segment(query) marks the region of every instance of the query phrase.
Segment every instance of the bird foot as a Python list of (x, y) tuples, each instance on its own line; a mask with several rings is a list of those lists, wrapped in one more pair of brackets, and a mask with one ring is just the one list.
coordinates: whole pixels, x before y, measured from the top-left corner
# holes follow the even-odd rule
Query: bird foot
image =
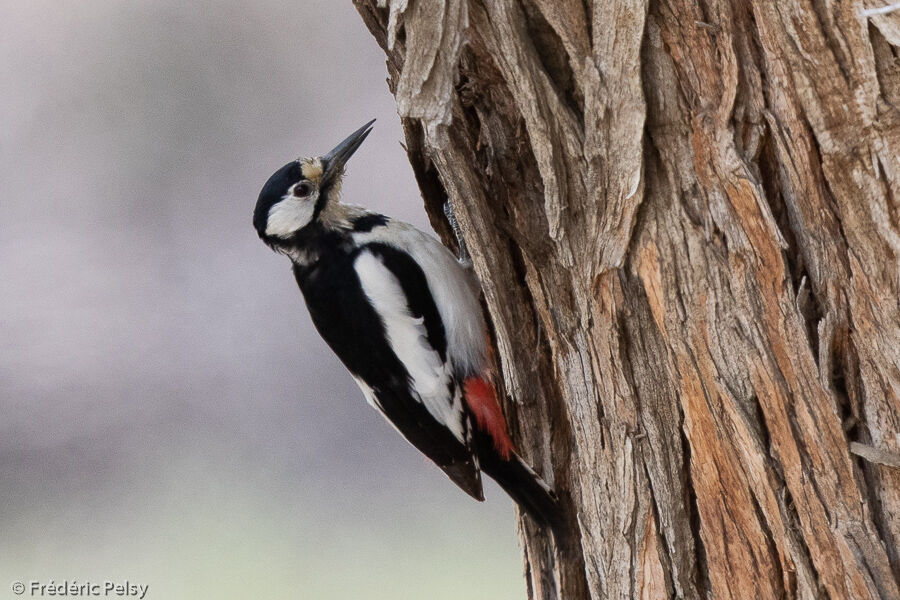
[(454, 211), (450, 202), (446, 201), (443, 206), (444, 213), (447, 219), (449, 224), (453, 231), (457, 240), (458, 246), (458, 257), (460, 262), (467, 264), (471, 263), (470, 258), (463, 235)]

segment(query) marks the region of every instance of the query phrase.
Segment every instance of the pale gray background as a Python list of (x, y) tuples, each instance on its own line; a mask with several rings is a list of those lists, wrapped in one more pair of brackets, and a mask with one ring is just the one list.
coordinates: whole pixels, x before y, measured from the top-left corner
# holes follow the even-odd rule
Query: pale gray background
[(470, 500), (401, 439), (372, 409), (313, 329), (285, 259), (272, 253), (258, 239), (249, 221), (258, 190), (272, 171), (300, 154), (323, 153), (364, 122), (377, 116), (376, 129), (351, 162), (344, 198), (428, 227), (400, 140), (399, 120), (387, 88), (382, 53), (347, 0), (227, 2), (88, 0), (0, 1), (0, 522), (0, 598), (12, 598), (12, 580), (117, 579), (150, 584), (150, 599), (247, 598), (518, 598), (524, 595), (511, 503), (492, 485), (485, 505)]

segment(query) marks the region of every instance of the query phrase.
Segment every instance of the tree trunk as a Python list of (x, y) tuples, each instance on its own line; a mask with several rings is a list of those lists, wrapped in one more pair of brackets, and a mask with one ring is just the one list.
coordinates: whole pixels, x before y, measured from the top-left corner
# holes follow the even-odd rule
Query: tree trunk
[(447, 198), (453, 205), (482, 285), (506, 388), (506, 412), (519, 447), (562, 495), (568, 515), (568, 532), (557, 541), (520, 516), (529, 596), (540, 599), (675, 598), (900, 598), (900, 115), (900, 12), (864, 16), (864, 4), (841, 0), (355, 0), (358, 10), (388, 55), (389, 82), (404, 122), (410, 158), (434, 226), (448, 244), (453, 243), (440, 207)]

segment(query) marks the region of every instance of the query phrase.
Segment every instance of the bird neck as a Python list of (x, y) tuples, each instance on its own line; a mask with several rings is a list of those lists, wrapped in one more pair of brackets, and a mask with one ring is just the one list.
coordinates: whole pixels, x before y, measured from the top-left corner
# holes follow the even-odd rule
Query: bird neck
[(278, 250), (289, 257), (296, 267), (305, 268), (312, 266), (330, 249), (343, 245), (346, 234), (339, 230), (325, 228), (320, 222), (316, 221), (295, 234), (290, 240), (286, 240), (279, 245)]
[(368, 213), (366, 209), (358, 206), (343, 204), (339, 202), (336, 198), (330, 197), (327, 202), (319, 214), (317, 220), (324, 230), (347, 231), (353, 229), (353, 220)]
[(363, 216), (370, 214), (367, 210), (357, 206), (345, 205), (335, 201), (329, 201), (313, 223), (298, 232), (288, 240), (279, 244), (278, 250), (288, 256), (294, 264), (301, 268), (311, 267), (325, 254), (348, 250), (352, 245), (351, 233), (354, 229), (354, 222)]

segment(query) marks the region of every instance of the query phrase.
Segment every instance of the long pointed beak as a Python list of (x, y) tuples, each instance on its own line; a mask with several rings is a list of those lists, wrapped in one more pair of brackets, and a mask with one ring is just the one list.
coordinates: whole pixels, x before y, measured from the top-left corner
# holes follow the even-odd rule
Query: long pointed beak
[(376, 119), (373, 119), (357, 130), (340, 143), (331, 151), (322, 158), (325, 169), (323, 176), (323, 184), (329, 182), (335, 177), (343, 173), (344, 167), (349, 159), (356, 151), (372, 130), (372, 126)]

